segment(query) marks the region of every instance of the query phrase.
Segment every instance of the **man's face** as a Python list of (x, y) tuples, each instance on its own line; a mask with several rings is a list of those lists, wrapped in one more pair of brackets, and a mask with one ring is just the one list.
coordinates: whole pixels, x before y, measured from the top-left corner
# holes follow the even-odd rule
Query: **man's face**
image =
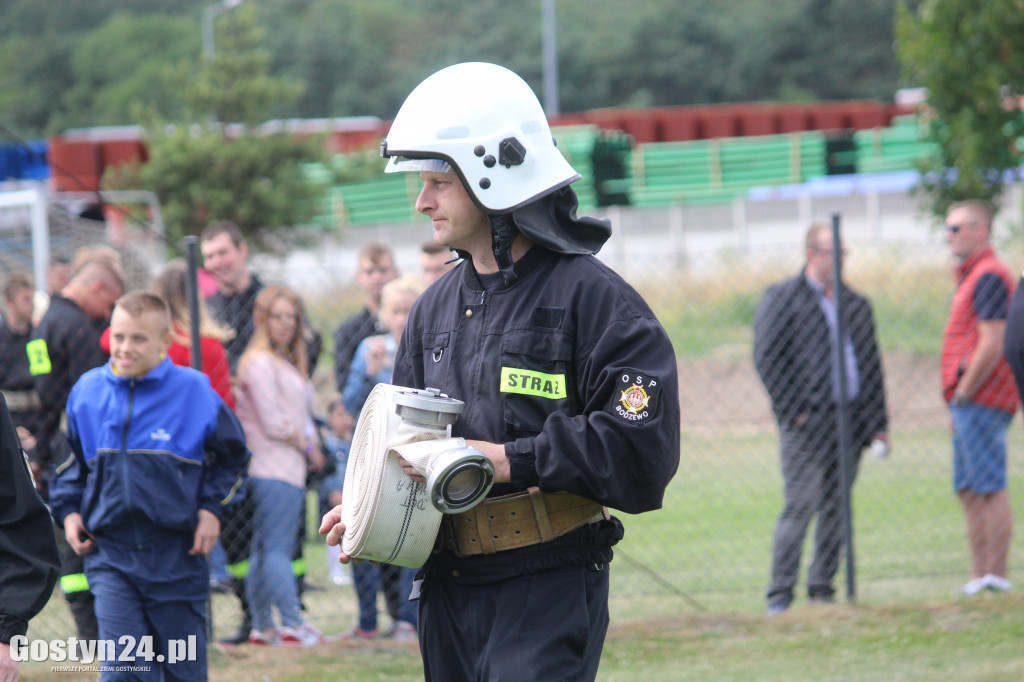
[(159, 364), (169, 345), (170, 337), (166, 327), (166, 319), (157, 312), (144, 312), (136, 318), (121, 308), (116, 308), (111, 319), (110, 334), (111, 356), (115, 372), (119, 375), (130, 377), (142, 377)]
[(219, 289), (225, 293), (234, 293), (240, 290), (240, 284), (246, 276), (247, 268), (248, 247), (244, 242), (236, 247), (229, 234), (222, 233), (202, 242), (201, 247), (205, 268), (215, 277)]
[(421, 253), (419, 259), (421, 277), (427, 285), (431, 284), (438, 279), (454, 265), (448, 262), (452, 258), (450, 252), (446, 251), (442, 251), (437, 253)]
[(6, 299), (6, 303), (7, 313), (11, 321), (19, 324), (23, 324), (31, 321), (34, 308), (34, 293), (32, 289), (24, 288), (13, 292), (12, 296)]
[(118, 299), (124, 293), (121, 289), (107, 282), (101, 280), (93, 282), (90, 286), (90, 294), (85, 301), (79, 303), (89, 319), (103, 321), (111, 319), (112, 312)]
[(386, 254), (382, 254), (376, 262), (367, 258), (360, 258), (356, 278), (357, 285), (366, 292), (372, 301), (379, 304), (383, 286), (397, 277), (398, 273), (394, 266), (392, 258)]
[(47, 283), (47, 292), (52, 293), (59, 292), (69, 282), (71, 275), (71, 269), (69, 264), (65, 263), (53, 263), (48, 270), (46, 275)]
[[(828, 231), (822, 231), (817, 234), (815, 242), (815, 247), (807, 251), (807, 273), (818, 282), (827, 286), (831, 286), (834, 270), (833, 241), (832, 233)], [(845, 249), (840, 254), (841, 258), (845, 257)]]
[(978, 251), (986, 245), (988, 240), (988, 226), (966, 206), (952, 209), (947, 215), (945, 225), (946, 240), (953, 255), (958, 258), (963, 259)]
[(489, 248), (491, 237), (490, 226), (487, 216), (474, 204), (454, 171), (444, 173), (423, 171), (419, 175), (424, 184), (416, 203), (416, 210), (431, 218), (434, 229), (434, 239), (436, 243), (460, 250), (473, 251), (474, 247)]

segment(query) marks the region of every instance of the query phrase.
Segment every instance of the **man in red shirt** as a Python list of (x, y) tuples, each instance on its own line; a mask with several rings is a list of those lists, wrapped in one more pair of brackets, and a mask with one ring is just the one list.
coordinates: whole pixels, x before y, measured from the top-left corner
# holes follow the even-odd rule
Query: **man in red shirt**
[(1011, 588), (1006, 576), (1009, 545), (1012, 532), (1012, 515), (1006, 488), (1006, 432), (1019, 403), (1012, 373), (1002, 353), (1009, 300), (1014, 292), (1015, 284), (1007, 268), (997, 257), (990, 243), (993, 212), (987, 202), (972, 200), (957, 203), (950, 207), (946, 219), (946, 238), (952, 254), (958, 261), (956, 272), (958, 282), (944, 336), (941, 361), (943, 395), (950, 405), (953, 429), (953, 464), (954, 486), (964, 509), (972, 566), (971, 579), (963, 586), (963, 594), (970, 596), (986, 590), (1003, 593)]

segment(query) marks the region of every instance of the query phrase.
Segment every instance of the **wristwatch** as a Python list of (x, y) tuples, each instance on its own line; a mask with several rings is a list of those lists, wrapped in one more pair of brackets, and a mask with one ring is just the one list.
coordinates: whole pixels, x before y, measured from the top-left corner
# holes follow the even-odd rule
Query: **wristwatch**
[(961, 407), (968, 405), (970, 401), (969, 397), (965, 394), (958, 390), (954, 392), (954, 394), (951, 403), (956, 406)]

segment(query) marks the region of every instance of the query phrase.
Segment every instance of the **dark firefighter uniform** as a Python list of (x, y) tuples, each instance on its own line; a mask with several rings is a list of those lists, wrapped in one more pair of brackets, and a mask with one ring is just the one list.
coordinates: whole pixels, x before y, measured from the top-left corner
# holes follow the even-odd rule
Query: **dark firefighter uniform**
[(0, 397), (0, 643), (9, 644), (12, 637), (26, 635), (28, 620), (37, 614), (47, 603), (59, 575), (60, 561), (49, 513), (35, 489), (29, 470), (5, 402)]
[[(397, 353), (393, 384), (418, 388), (432, 387), (466, 403), (451, 435), (504, 444), (511, 468), (511, 484), (496, 485), (485, 503), (465, 513), (445, 518), (438, 550), (425, 564), (420, 599), (420, 640), (428, 679), (490, 679), (494, 671), (516, 670), (522, 680), (592, 679), (596, 673), (607, 624), (608, 568), (614, 544), (624, 535), (621, 523), (602, 506), (633, 513), (658, 509), (679, 460), (679, 405), (675, 354), (667, 334), (637, 292), (593, 256), (560, 254), (536, 244), (515, 264), (516, 281), (505, 285), (500, 275), (478, 277), (471, 262), (463, 262), (427, 290), (414, 305)], [(569, 641), (576, 659), (561, 650)]]

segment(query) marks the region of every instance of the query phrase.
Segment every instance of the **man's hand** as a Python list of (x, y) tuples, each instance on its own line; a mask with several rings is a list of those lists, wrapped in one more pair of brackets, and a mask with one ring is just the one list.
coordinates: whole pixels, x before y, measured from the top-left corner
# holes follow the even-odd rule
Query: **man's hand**
[(22, 448), (27, 451), (33, 450), (37, 446), (37, 441), (34, 435), (29, 430), (22, 426), (16, 427), (16, 431), (21, 443)]
[[(91, 552), (95, 547), (95, 538), (85, 529), (84, 522), (80, 513), (76, 512), (72, 512), (65, 517), (64, 522), (64, 529), (66, 538), (68, 543), (77, 555), (83, 556)], [(83, 535), (86, 539), (82, 540)]]
[(323, 453), (320, 448), (315, 445), (314, 444), (307, 459), (307, 468), (311, 471), (317, 471), (323, 468), (325, 464), (325, 458)]
[(188, 555), (208, 555), (215, 546), (221, 530), (220, 522), (216, 515), (205, 509), (198, 510), (198, 522), (194, 536), (194, 544)]
[(510, 481), (510, 464), (505, 452), (505, 445), (503, 444), (474, 440), (467, 440), (467, 446), (478, 450), (490, 459), (494, 466), (495, 472), (494, 483), (506, 483)]
[(18, 682), (19, 678), (20, 663), (11, 659), (10, 644), (0, 643), (0, 682)]
[(381, 372), (385, 365), (387, 360), (387, 352), (383, 338), (375, 338), (370, 341), (366, 359), (367, 366), (366, 375), (371, 378), (375, 377)]
[[(505, 445), (475, 440), (466, 440), (467, 447), (476, 449), (489, 458), (494, 466), (495, 472), (494, 483), (510, 482), (510, 464), (505, 452)], [(426, 482), (426, 478), (411, 464), (400, 456), (399, 461), (405, 474), (411, 479), (418, 482)]]
[[(346, 528), (341, 521), (342, 513), (342, 506), (338, 505), (323, 516), (319, 532), (322, 535), (326, 535), (326, 543), (331, 546), (340, 546)], [(339, 554), (339, 562), (343, 564), (351, 562), (352, 558), (343, 552)]]

